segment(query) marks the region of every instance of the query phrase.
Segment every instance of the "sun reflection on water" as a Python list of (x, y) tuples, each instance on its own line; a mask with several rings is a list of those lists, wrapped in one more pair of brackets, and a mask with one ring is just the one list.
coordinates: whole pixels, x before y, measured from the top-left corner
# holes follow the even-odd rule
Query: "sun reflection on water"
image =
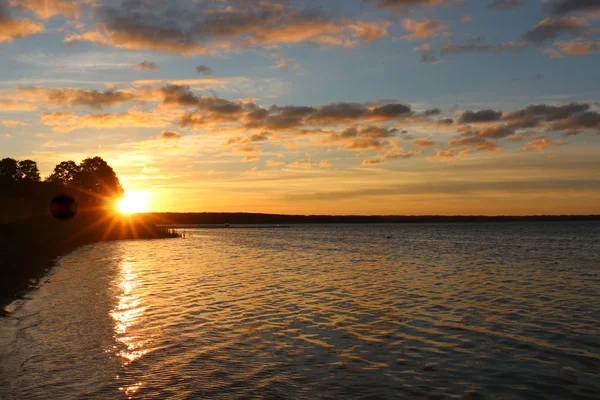
[(133, 326), (139, 322), (143, 317), (146, 307), (142, 305), (142, 299), (139, 288), (141, 281), (138, 275), (134, 270), (134, 263), (125, 261), (122, 265), (121, 270), (120, 295), (117, 296), (118, 302), (111, 314), (115, 324), (114, 329), (115, 339), (124, 346), (116, 354), (123, 359), (123, 365), (125, 366), (145, 355), (148, 351), (144, 347), (147, 341), (141, 339), (131, 331)]

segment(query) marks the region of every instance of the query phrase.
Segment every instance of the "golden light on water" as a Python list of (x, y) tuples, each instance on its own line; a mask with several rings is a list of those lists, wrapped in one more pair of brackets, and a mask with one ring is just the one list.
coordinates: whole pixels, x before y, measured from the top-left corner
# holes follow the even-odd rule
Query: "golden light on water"
[(142, 305), (142, 300), (138, 289), (139, 283), (138, 275), (133, 270), (133, 265), (128, 262), (124, 262), (122, 266), (120, 289), (121, 293), (118, 297), (118, 303), (111, 313), (111, 315), (114, 320), (114, 331), (116, 340), (125, 346), (116, 354), (123, 359), (124, 366), (143, 356), (147, 351), (144, 347), (145, 341), (141, 340), (130, 332), (130, 328), (139, 321), (147, 307)]
[(125, 214), (145, 212), (148, 210), (149, 195), (148, 191), (142, 191), (126, 191), (123, 199), (118, 201), (118, 207), (119, 211)]

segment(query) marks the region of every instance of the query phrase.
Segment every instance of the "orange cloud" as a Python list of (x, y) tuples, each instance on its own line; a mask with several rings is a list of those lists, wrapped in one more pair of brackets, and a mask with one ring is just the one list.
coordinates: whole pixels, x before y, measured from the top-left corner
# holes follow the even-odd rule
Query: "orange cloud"
[(177, 132), (173, 131), (165, 130), (161, 132), (161, 133), (157, 138), (157, 139), (162, 140), (173, 140), (180, 139), (181, 135)]
[[(250, 2), (241, 7), (223, 6), (208, 10), (197, 9), (194, 4), (190, 4), (163, 8), (142, 3), (134, 10), (127, 7), (97, 7), (96, 16), (100, 21), (97, 25), (97, 30), (68, 36), (64, 41), (70, 43), (81, 41), (88, 41), (110, 46), (129, 49), (144, 49), (190, 55), (211, 53), (240, 48), (309, 42), (323, 43), (325, 37), (334, 38), (328, 42), (337, 45), (352, 45), (357, 41), (370, 41), (387, 35), (388, 21), (354, 21), (349, 18), (333, 18), (323, 12), (312, 10), (300, 10), (289, 4), (285, 5), (266, 2)], [(173, 15), (178, 12), (181, 16), (187, 14), (188, 18), (174, 19)]]
[(420, 22), (410, 19), (403, 19), (403, 25), (405, 29), (409, 34), (402, 37), (403, 39), (412, 40), (424, 40), (438, 35), (442, 32), (448, 29), (448, 26), (433, 20), (425, 20)]
[(286, 164), (285, 162), (270, 160), (268, 160), (265, 165), (267, 167), (275, 167), (282, 166)]
[(16, 39), (35, 35), (44, 31), (44, 25), (27, 18), (15, 19), (10, 16), (7, 10), (4, 10), (0, 3), (0, 42), (10, 42)]
[(382, 164), (386, 161), (384, 160), (376, 159), (370, 160), (366, 159), (362, 161), (361, 165), (364, 166), (372, 166)]
[(580, 39), (578, 40), (566, 41), (562, 41), (555, 43), (562, 52), (570, 56), (585, 56), (595, 54), (600, 54), (600, 42), (598, 41), (584, 40)]
[(79, 116), (69, 111), (47, 112), (42, 113), (40, 119), (42, 124), (53, 127), (54, 131), (66, 133), (76, 129), (87, 128), (113, 128), (136, 127), (154, 128), (163, 127), (169, 124), (169, 121), (159, 115), (149, 112), (130, 110), (126, 112), (114, 114), (99, 114)]
[(561, 140), (552, 140), (546, 137), (540, 137), (536, 139), (527, 143), (519, 149), (522, 151), (543, 151), (547, 148), (553, 145), (563, 145), (567, 143)]
[(293, 168), (310, 168), (312, 167), (312, 163), (310, 159), (305, 159), (301, 160), (295, 161), (289, 164), (286, 165)]
[(11, 6), (25, 9), (34, 12), (38, 18), (47, 19), (60, 15), (70, 19), (79, 19), (80, 14), (78, 1), (52, 0), (11, 0), (10, 2)]
[(421, 138), (423, 139), (419, 139), (415, 140), (411, 143), (414, 145), (412, 146), (425, 148), (432, 147), (436, 144), (435, 143), (429, 139), (425, 138)]
[(426, 159), (431, 162), (435, 161), (439, 161), (451, 159), (455, 157), (457, 152), (457, 149), (452, 149), (446, 150), (436, 149), (436, 156), (431, 156)]

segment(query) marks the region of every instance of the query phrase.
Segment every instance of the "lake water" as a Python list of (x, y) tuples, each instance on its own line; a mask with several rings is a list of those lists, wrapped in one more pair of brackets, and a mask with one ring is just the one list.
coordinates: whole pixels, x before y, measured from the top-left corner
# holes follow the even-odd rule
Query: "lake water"
[(112, 242), (84, 247), (62, 258), (42, 285), (8, 318), (0, 320), (0, 399), (124, 398), (145, 399), (225, 398), (230, 399), (398, 398), (539, 399), (600, 399), (600, 222), (560, 223), (329, 225), (302, 225), (284, 229), (188, 229), (184, 239)]

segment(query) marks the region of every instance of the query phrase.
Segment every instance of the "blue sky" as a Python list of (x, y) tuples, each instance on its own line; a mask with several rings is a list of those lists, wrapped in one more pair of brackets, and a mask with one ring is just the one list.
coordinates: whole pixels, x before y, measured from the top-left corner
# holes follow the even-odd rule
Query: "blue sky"
[(300, 213), (405, 214), (463, 214), (600, 213), (600, 78), (600, 2), (593, 0), (470, 0), (276, 1), (229, 0), (160, 2), (151, 0), (127, 1), (1, 0), (0, 11), (0, 156), (36, 160), (43, 175), (48, 175), (59, 161), (101, 155), (114, 167), (127, 191), (145, 192), (152, 198), (150, 209), (160, 211), (251, 211)]

